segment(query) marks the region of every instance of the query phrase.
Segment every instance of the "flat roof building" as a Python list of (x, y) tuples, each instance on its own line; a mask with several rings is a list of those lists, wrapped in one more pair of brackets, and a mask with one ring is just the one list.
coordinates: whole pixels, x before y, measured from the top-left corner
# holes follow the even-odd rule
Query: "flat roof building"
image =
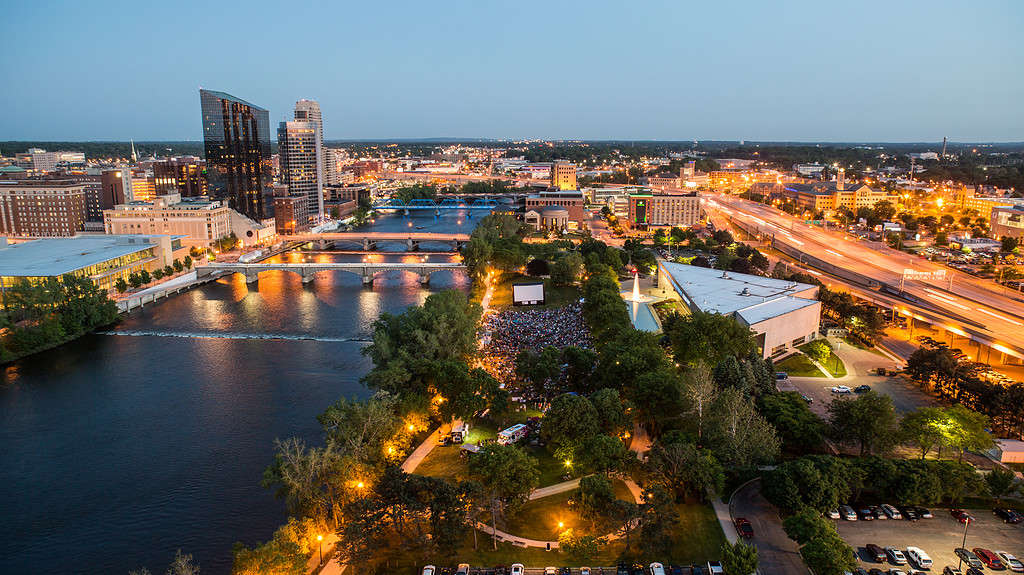
[(667, 297), (680, 300), (687, 309), (730, 316), (755, 333), (763, 358), (777, 356), (792, 348), (814, 339), (820, 327), (821, 303), (816, 299), (818, 287), (813, 285), (664, 261), (659, 261), (657, 282)]
[(255, 220), (262, 220), (270, 215), (272, 198), (271, 151), (269, 120), (269, 111), (225, 93), (200, 89), (205, 154), (210, 195), (228, 202), (230, 207)]
[(525, 220), (537, 229), (542, 228), (541, 215), (545, 208), (552, 207), (561, 207), (567, 211), (566, 225), (565, 229), (583, 229), (587, 227), (585, 218), (583, 193), (579, 191), (546, 191), (528, 196), (525, 201)]
[(566, 161), (556, 161), (552, 163), (550, 170), (551, 186), (560, 190), (575, 190), (578, 188), (577, 183), (576, 166)]
[(69, 237), (83, 230), (87, 216), (86, 185), (67, 180), (19, 180), (0, 182), (0, 233), (14, 236), (33, 237)]
[(665, 194), (637, 193), (629, 195), (628, 213), (627, 220), (630, 226), (635, 229), (645, 230), (652, 226), (674, 226), (687, 227), (695, 225), (700, 219), (701, 210), (700, 205), (700, 196), (695, 192), (687, 194)]

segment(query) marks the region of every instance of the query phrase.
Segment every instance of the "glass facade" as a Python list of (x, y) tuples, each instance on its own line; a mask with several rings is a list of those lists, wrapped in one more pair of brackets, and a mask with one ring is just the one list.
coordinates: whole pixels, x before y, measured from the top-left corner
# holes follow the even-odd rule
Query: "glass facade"
[(200, 94), (203, 120), (203, 129), (209, 191), (212, 197), (226, 200), (233, 209), (258, 221), (272, 216), (272, 177), (269, 117), (268, 111), (225, 93), (200, 89)]

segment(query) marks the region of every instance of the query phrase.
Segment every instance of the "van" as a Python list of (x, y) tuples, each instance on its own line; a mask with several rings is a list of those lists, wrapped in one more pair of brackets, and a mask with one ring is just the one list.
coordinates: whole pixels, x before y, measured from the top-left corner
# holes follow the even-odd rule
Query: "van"
[(454, 426), (451, 432), (451, 442), (457, 444), (462, 444), (468, 435), (469, 431), (469, 424), (464, 422), (460, 422)]
[(841, 505), (839, 511), (843, 519), (849, 521), (857, 521), (857, 515), (853, 508), (848, 505)]
[(907, 551), (906, 555), (910, 562), (920, 569), (930, 569), (933, 563), (931, 559), (922, 549), (915, 547), (907, 547)]

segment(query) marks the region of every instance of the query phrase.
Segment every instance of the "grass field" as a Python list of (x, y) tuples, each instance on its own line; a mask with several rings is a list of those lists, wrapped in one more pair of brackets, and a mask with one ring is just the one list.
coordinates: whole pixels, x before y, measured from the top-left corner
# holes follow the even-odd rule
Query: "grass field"
[(508, 307), (512, 305), (512, 283), (535, 281), (543, 281), (545, 285), (545, 295), (546, 303), (542, 305), (529, 306), (530, 309), (562, 307), (579, 299), (580, 295), (580, 289), (574, 286), (554, 286), (549, 279), (542, 280), (520, 274), (504, 274), (495, 285), (491, 301), (491, 307)]
[(788, 357), (781, 361), (775, 363), (775, 370), (785, 372), (791, 376), (806, 377), (826, 377), (804, 354), (797, 353)]
[[(556, 541), (559, 533), (565, 529), (573, 529), (576, 533), (602, 536), (607, 533), (593, 533), (590, 522), (580, 517), (569, 501), (578, 493), (578, 489), (567, 492), (529, 501), (512, 517), (507, 522), (504, 530), (512, 534), (531, 539)], [(617, 479), (612, 484), (617, 498), (633, 502), (632, 495), (625, 483)]]

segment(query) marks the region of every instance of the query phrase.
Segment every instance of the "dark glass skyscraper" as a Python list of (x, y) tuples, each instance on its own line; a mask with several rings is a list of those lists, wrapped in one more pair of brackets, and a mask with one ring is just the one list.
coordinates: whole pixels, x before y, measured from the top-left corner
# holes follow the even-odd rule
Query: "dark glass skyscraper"
[(209, 192), (212, 197), (228, 200), (230, 206), (237, 211), (257, 220), (272, 216), (272, 177), (269, 114), (266, 110), (225, 93), (200, 89)]

